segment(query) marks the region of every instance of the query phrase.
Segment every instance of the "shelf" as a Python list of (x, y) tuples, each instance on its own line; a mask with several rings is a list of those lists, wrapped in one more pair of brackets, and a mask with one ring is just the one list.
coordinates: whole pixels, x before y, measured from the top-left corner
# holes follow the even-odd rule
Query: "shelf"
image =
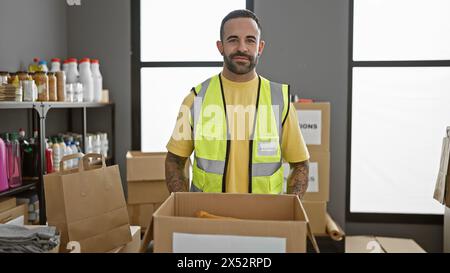
[(91, 108), (106, 107), (115, 104), (111, 102), (107, 103), (84, 102), (70, 103), (72, 102), (18, 102), (0, 101), (0, 109), (30, 109), (39, 107), (58, 108)]
[(113, 105), (113, 103), (112, 102), (108, 103), (103, 103), (85, 102), (79, 103), (61, 102), (44, 102), (41, 104), (49, 106), (51, 108), (84, 108), (84, 107), (88, 108), (92, 108), (105, 107)]
[(13, 188), (6, 191), (0, 192), (0, 197), (5, 197), (14, 195), (31, 189), (37, 186), (37, 185), (39, 181), (33, 180), (35, 181), (24, 181), (22, 186), (16, 187), (18, 188)]
[(36, 102), (17, 102), (1, 101), (0, 104), (0, 109), (31, 109), (40, 105), (40, 103)]
[[(33, 128), (38, 128), (39, 134), (40, 165), (40, 169), (45, 170), (45, 147), (43, 144), (45, 143), (47, 114), (53, 109), (81, 109), (82, 119), (81, 119), (83, 134), (83, 139), (86, 139), (87, 131), (87, 108), (95, 108), (110, 107), (111, 113), (112, 132), (114, 133), (115, 110), (115, 106), (114, 102), (105, 103), (83, 102), (76, 102), (72, 103), (68, 102), (22, 102), (0, 101), (0, 110), (17, 109), (33, 109)], [(46, 214), (43, 182), (44, 173), (40, 172), (38, 180), (24, 180), (24, 184), (22, 186), (2, 192), (0, 192), (0, 197), (11, 196), (35, 188), (39, 198), (39, 210), (40, 224), (45, 224), (47, 220)], [(109, 157), (105, 160), (111, 164), (114, 162), (114, 157)], [(113, 136), (112, 147), (115, 147), (114, 137)], [(72, 116), (72, 110), (68, 113)]]

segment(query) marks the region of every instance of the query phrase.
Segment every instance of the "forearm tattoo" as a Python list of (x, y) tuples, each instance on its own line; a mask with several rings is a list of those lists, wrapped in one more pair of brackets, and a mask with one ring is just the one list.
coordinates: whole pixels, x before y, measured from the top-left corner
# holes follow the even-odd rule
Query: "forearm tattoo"
[(187, 159), (168, 152), (165, 163), (165, 171), (166, 181), (169, 192), (187, 192), (189, 183), (188, 179), (185, 175), (185, 166)]
[(303, 198), (304, 194), (305, 194), (308, 187), (309, 167), (309, 160), (301, 162), (295, 163), (290, 163), (290, 166), (292, 171), (288, 178), (288, 182), (287, 180), (288, 186), (292, 189), (291, 193), (299, 196), (299, 198)]

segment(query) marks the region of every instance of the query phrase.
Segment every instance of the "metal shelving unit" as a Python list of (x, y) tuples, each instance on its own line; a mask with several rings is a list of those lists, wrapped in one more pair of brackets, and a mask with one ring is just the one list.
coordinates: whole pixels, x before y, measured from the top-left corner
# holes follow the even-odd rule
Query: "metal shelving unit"
[[(87, 109), (91, 108), (110, 107), (112, 115), (111, 118), (111, 129), (112, 133), (110, 137), (111, 141), (111, 147), (115, 148), (115, 140), (114, 136), (115, 124), (115, 107), (114, 103), (89, 103), (47, 102), (0, 102), (0, 110), (15, 109), (34, 109), (34, 113), (39, 120), (38, 128), (39, 136), (39, 147), (40, 169), (42, 170), (39, 175), (38, 180), (30, 181), (24, 181), (23, 185), (0, 193), (0, 197), (12, 196), (25, 191), (33, 189), (37, 189), (39, 200), (39, 208), (40, 224), (45, 224), (47, 220), (46, 215), (45, 200), (43, 182), (43, 177), (46, 173), (45, 147), (46, 129), (46, 121), (48, 112), (52, 109), (82, 109), (82, 117), (83, 152), (85, 152), (85, 147), (87, 131)], [(114, 152), (111, 148), (111, 155), (113, 155), (106, 160), (112, 164), (114, 163)]]

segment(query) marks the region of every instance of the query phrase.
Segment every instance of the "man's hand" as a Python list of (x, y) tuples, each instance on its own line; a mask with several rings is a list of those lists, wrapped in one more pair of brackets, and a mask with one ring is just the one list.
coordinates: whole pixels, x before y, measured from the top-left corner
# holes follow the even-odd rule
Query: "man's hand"
[(185, 192), (189, 191), (187, 187), (188, 187), (189, 183), (188, 179), (185, 175), (185, 165), (188, 158), (178, 156), (172, 153), (168, 152), (166, 157), (165, 166), (165, 171), (166, 181), (169, 192)]
[(295, 163), (288, 163), (290, 164), (291, 172), (289, 176), (287, 181), (288, 189), (288, 193), (296, 194), (300, 199), (302, 199), (304, 194), (305, 194), (308, 187), (309, 167), (309, 162), (307, 159), (306, 161)]

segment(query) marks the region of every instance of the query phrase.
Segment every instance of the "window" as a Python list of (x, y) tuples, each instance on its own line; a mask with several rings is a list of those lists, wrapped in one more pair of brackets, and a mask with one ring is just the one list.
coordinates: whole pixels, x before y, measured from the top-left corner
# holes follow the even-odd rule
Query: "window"
[(150, 0), (132, 1), (132, 23), (133, 55), (132, 59), (133, 71), (132, 77), (133, 103), (133, 149), (140, 149), (146, 152), (165, 152), (167, 143), (174, 128), (179, 108), (184, 98), (188, 95), (191, 88), (202, 82), (209, 77), (220, 72), (223, 60), (216, 47), (216, 41), (220, 39), (220, 25), (223, 17), (231, 11), (237, 9), (253, 9), (253, 2), (242, 0), (215, 1), (205, 0), (186, 1), (172, 0), (166, 1)]
[(450, 36), (450, 17), (446, 14), (450, 7), (450, 2), (446, 0), (358, 0), (351, 3), (350, 46), (350, 99), (351, 111), (350, 132), (351, 142), (349, 154), (350, 160), (348, 216), (352, 219), (363, 219), (355, 216), (368, 215), (389, 216), (409, 215), (413, 214), (418, 216), (443, 214), (443, 207), (432, 197), (439, 167), (442, 141), (446, 127), (450, 125)]

